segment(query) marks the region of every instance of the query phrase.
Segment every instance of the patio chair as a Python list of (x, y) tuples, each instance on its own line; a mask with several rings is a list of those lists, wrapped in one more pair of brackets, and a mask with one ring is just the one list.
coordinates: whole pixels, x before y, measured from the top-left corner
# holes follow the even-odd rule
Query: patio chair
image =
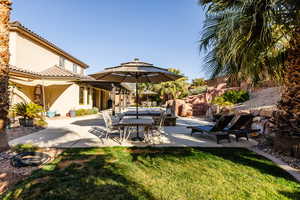
[(209, 133), (209, 135), (212, 135), (216, 137), (218, 145), (220, 140), (227, 139), (229, 143), (230, 141), (229, 134), (226, 132), (222, 132), (231, 121), (234, 117), (234, 115), (224, 115), (214, 124), (216, 125), (212, 125), (194, 126), (189, 126), (186, 128), (192, 128), (191, 135), (196, 132), (205, 133)]
[(122, 138), (121, 131), (120, 132), (120, 128), (121, 127), (117, 126), (117, 122), (113, 122), (113, 121), (108, 111), (103, 111), (102, 113), (106, 128), (105, 139), (108, 139), (110, 135), (112, 135), (114, 132), (119, 131), (120, 137), (121, 138)]
[(223, 130), (229, 134), (231, 134), (235, 135), (237, 143), (239, 139), (239, 138), (244, 137), (249, 141), (248, 134), (255, 132), (260, 131), (259, 129), (252, 129), (250, 128), (252, 121), (254, 117), (252, 114), (246, 114), (244, 115), (240, 115), (238, 119), (227, 129)]
[(164, 122), (167, 116), (166, 112), (164, 111), (162, 111), (160, 117), (159, 124), (156, 126), (154, 126), (150, 127), (150, 131), (149, 129), (148, 132), (150, 135), (146, 136), (148, 137), (147, 140), (151, 141), (149, 142), (154, 142), (154, 138), (160, 138), (162, 134), (167, 135), (164, 131), (163, 126), (164, 126)]

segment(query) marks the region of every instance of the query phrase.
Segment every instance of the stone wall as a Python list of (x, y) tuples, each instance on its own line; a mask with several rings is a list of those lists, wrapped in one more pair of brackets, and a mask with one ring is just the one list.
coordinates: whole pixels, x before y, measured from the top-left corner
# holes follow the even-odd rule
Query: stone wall
[(251, 114), (255, 116), (255, 117), (253, 120), (252, 125), (251, 125), (253, 129), (260, 129), (260, 131), (259, 132), (263, 134), (271, 134), (272, 125), (269, 120), (270, 120), (273, 114), (277, 109), (276, 105), (273, 105), (269, 106), (264, 106), (251, 109), (243, 110), (234, 110), (232, 111), (236, 114), (234, 115)]

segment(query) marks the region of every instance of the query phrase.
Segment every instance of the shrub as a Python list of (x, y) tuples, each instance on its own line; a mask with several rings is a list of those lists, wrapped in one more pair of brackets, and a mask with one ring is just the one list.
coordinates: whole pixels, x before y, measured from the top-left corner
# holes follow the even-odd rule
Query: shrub
[(97, 114), (98, 112), (98, 108), (93, 108), (91, 109), (81, 109), (75, 110), (76, 116), (82, 116), (86, 115)]
[(219, 97), (215, 97), (212, 101), (212, 103), (220, 106), (231, 106), (234, 104), (230, 102), (225, 100), (223, 96), (217, 96)]
[(22, 103), (18, 103), (13, 106), (13, 110), (17, 116), (21, 116), (25, 118), (26, 116), (27, 103), (26, 103), (20, 102)]
[(243, 90), (237, 90), (239, 91), (233, 90), (229, 90), (225, 92), (222, 96), (226, 102), (230, 102), (234, 104), (241, 103), (246, 101), (249, 100), (249, 93), (247, 91)]
[(19, 144), (15, 146), (14, 146), (10, 149), (13, 149), (11, 150), (17, 153), (28, 152), (34, 152), (38, 150), (38, 147), (32, 144)]
[(207, 83), (206, 82), (203, 78), (195, 78), (197, 79), (193, 79), (192, 82), (191, 86), (194, 88), (201, 86), (203, 86)]
[(197, 87), (190, 90), (190, 91), (192, 95), (196, 95), (201, 94), (207, 91), (207, 87), (205, 86), (200, 86), (202, 87)]
[(39, 105), (33, 103), (29, 103), (27, 104), (26, 113), (28, 118), (32, 119), (36, 118), (40, 118), (40, 116), (41, 118), (40, 113), (43, 112), (43, 107)]
[(42, 106), (32, 103), (28, 103), (20, 102), (22, 103), (18, 103), (13, 106), (13, 111), (17, 114), (15, 115), (22, 116), (24, 118), (34, 119), (35, 118), (39, 118), (41, 117), (40, 113), (44, 111), (43, 110)]

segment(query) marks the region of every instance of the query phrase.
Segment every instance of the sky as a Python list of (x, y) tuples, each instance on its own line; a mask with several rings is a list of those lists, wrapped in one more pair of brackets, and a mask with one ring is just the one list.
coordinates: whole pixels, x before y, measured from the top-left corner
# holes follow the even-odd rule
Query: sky
[(208, 75), (204, 73), (202, 66), (204, 65), (202, 53), (199, 52), (199, 42), (201, 29), (204, 18), (203, 9), (197, 4), (197, 0), (84, 0), (13, 0), (12, 21), (18, 20), (26, 27), (38, 34), (89, 65), (88, 74), (94, 73), (102, 70), (106, 67), (118, 66), (121, 63), (131, 61), (135, 58), (139, 58), (142, 61), (148, 62), (160, 67), (180, 69), (190, 80), (194, 78), (208, 78)]

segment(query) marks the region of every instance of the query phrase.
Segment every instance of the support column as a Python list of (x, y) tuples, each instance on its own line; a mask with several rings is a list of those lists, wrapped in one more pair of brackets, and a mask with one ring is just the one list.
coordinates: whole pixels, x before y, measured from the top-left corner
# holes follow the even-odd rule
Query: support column
[(88, 89), (85, 85), (84, 87), (84, 93), (83, 97), (84, 95), (83, 104), (86, 105), (87, 105), (87, 98), (88, 94), (87, 89)]
[(124, 100), (125, 102), (124, 95), (124, 91), (125, 90), (121, 89), (121, 111), (125, 110), (124, 109)]
[(112, 104), (112, 115), (115, 116), (115, 103), (116, 93), (116, 89), (114, 84), (112, 84), (112, 91), (110, 92), (112, 92), (111, 96)]
[(44, 81), (42, 81), (42, 91), (43, 105), (43, 110), (42, 114), (43, 112), (43, 117), (47, 116), (45, 115), (46, 113), (46, 105), (45, 94), (45, 90)]

